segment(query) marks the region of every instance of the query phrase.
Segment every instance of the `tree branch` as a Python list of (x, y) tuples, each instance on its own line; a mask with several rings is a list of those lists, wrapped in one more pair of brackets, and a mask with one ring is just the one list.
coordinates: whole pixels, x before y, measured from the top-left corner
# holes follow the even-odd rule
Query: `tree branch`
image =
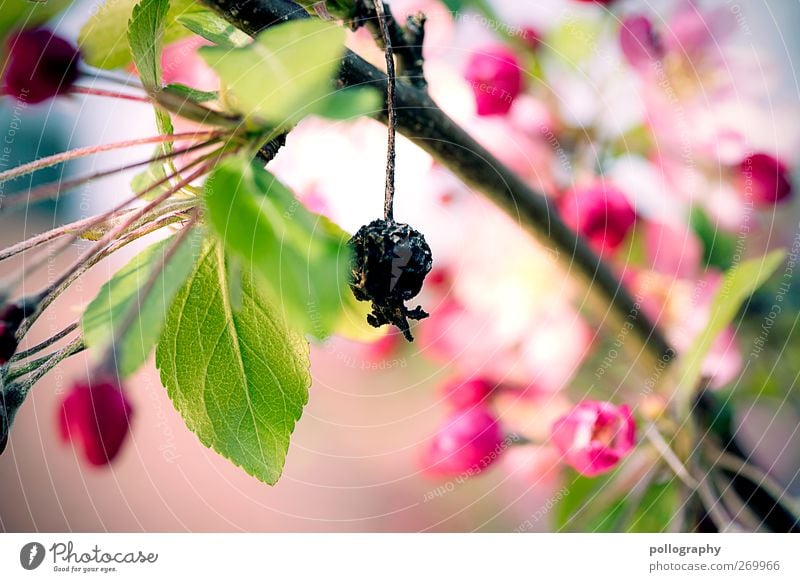
[[(471, 187), (483, 193), (546, 246), (555, 246), (572, 268), (576, 269), (585, 280), (591, 290), (611, 307), (619, 322), (628, 321), (632, 323), (636, 334), (654, 357), (668, 361), (675, 355), (663, 335), (644, 314), (611, 271), (589, 247), (563, 223), (546, 197), (534, 191), (513, 172), (506, 167), (442, 111), (424, 90), (405, 83), (397, 85), (397, 126), (400, 131)], [(286, 21), (311, 17), (302, 7), (288, 0), (200, 0), (243, 31), (253, 35), (269, 27)], [(372, 86), (386, 94), (387, 75), (348, 49), (343, 58), (337, 83), (342, 87)], [(385, 109), (378, 117), (380, 121), (387, 122)]]

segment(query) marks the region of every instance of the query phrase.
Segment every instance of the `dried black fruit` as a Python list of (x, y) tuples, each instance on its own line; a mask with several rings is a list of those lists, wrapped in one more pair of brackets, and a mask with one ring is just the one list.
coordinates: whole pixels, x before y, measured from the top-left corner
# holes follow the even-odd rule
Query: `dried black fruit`
[(429, 315), (419, 306), (410, 311), (403, 303), (420, 293), (425, 278), (432, 268), (432, 253), (423, 235), (406, 224), (397, 223), (392, 220), (376, 220), (361, 227), (349, 242), (354, 254), (351, 287), (355, 297), (361, 301), (371, 301), (373, 310), (366, 320), (375, 328), (389, 323), (397, 326), (409, 341), (413, 341), (407, 319), (420, 320)]

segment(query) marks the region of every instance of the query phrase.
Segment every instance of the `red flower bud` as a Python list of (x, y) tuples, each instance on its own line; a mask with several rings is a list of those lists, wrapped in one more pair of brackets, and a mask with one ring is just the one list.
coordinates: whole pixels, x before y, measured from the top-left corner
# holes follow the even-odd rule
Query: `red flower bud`
[(7, 45), (8, 58), (4, 78), (5, 91), (16, 99), (30, 103), (38, 103), (60, 94), (66, 93), (78, 78), (79, 50), (68, 41), (44, 29), (33, 29), (23, 31), (9, 38)]
[(606, 251), (613, 251), (620, 246), (633, 226), (637, 215), (624, 193), (609, 184), (598, 183), (588, 187), (577, 188), (567, 193), (561, 203), (561, 214), (567, 225), (587, 239), (595, 251), (602, 254)]
[(66, 442), (72, 441), (82, 446), (85, 457), (90, 464), (98, 466), (108, 464), (118, 453), (128, 432), (132, 413), (132, 408), (118, 382), (113, 377), (99, 377), (87, 383), (77, 383), (63, 400), (59, 412), (59, 423), (62, 439)]
[(635, 442), (635, 425), (629, 407), (625, 405), (618, 407), (611, 403), (599, 401), (584, 401), (554, 423), (551, 432), (551, 438), (554, 444), (561, 452), (565, 461), (580, 473), (586, 476), (594, 476), (611, 470), (632, 450)]
[(424, 470), (431, 475), (444, 476), (454, 476), (467, 473), (477, 474), (496, 461), (504, 451), (503, 443), (504, 436), (498, 421), (486, 410), (479, 408), (459, 411), (450, 417), (434, 436), (423, 455)]
[(473, 54), (466, 68), (465, 78), (471, 84), (476, 101), (477, 111), (478, 116), (505, 115), (510, 109), (514, 100), (522, 90), (523, 82), (521, 66), (515, 54), (503, 46), (499, 46)]
[(0, 314), (0, 365), (5, 365), (17, 350), (18, 345), (16, 337), (16, 333), (24, 318), (24, 309), (20, 306), (16, 304), (12, 304), (5, 307)]
[(789, 170), (783, 161), (764, 153), (755, 153), (741, 161), (738, 168), (740, 187), (748, 198), (752, 197), (754, 203), (764, 205), (770, 205), (778, 203), (790, 197), (792, 190)]
[(535, 51), (539, 48), (542, 42), (542, 36), (540, 32), (536, 29), (532, 27), (528, 26), (522, 29), (521, 33), (521, 37), (526, 46), (531, 50)]
[(457, 378), (446, 383), (442, 386), (441, 392), (443, 397), (454, 409), (459, 410), (468, 409), (485, 403), (496, 386), (486, 378), (475, 378), (469, 379)]

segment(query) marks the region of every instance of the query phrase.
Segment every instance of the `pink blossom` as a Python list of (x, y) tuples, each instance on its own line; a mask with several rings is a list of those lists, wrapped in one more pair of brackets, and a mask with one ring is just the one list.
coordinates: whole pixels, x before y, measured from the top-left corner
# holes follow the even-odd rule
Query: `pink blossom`
[(167, 45), (164, 49), (161, 58), (163, 83), (180, 83), (202, 91), (213, 91), (219, 89), (219, 79), (217, 75), (197, 53), (198, 48), (211, 44), (201, 37), (194, 35)]
[(663, 57), (664, 49), (660, 39), (656, 33), (650, 20), (643, 16), (637, 15), (624, 18), (620, 31), (620, 43), (622, 52), (629, 64), (636, 69), (643, 71), (654, 62)]
[(575, 188), (567, 193), (563, 198), (560, 206), (561, 214), (568, 226), (587, 239), (597, 253), (612, 252), (620, 246), (633, 226), (636, 219), (636, 213), (624, 193), (609, 183), (598, 182), (588, 186)]
[(611, 470), (632, 450), (635, 443), (635, 424), (628, 405), (617, 406), (609, 402), (595, 401), (583, 401), (554, 423), (551, 433), (552, 442), (561, 452), (565, 461), (580, 473), (586, 476), (595, 476)]
[(472, 85), (478, 116), (504, 115), (510, 110), (513, 103), (522, 90), (523, 82), (521, 66), (515, 54), (507, 48), (502, 46), (497, 46), (473, 54), (467, 65), (465, 78)]
[(792, 192), (789, 169), (783, 161), (765, 153), (755, 153), (742, 160), (738, 166), (740, 188), (747, 199), (752, 199), (756, 204), (765, 205), (772, 205), (783, 201), (789, 198)]
[(455, 409), (468, 409), (482, 404), (486, 404), (487, 400), (495, 389), (495, 384), (487, 378), (481, 377), (467, 378), (457, 377), (446, 382), (441, 389), (441, 393), (444, 400)]
[(645, 250), (650, 267), (656, 272), (682, 279), (690, 279), (698, 273), (702, 265), (703, 251), (701, 242), (696, 234), (686, 224), (669, 224), (652, 221), (643, 221)]
[(456, 476), (464, 473), (477, 474), (495, 462), (504, 452), (503, 442), (504, 436), (497, 419), (483, 408), (472, 408), (472, 409), (456, 411), (435, 434), (424, 451), (423, 458), (423, 468), (426, 473), (437, 476)]
[(98, 378), (86, 383), (80, 382), (74, 385), (59, 407), (58, 422), (63, 442), (72, 442), (82, 447), (85, 458), (90, 464), (98, 466), (110, 463), (117, 455), (128, 433), (132, 412), (132, 408), (118, 382), (113, 378)]

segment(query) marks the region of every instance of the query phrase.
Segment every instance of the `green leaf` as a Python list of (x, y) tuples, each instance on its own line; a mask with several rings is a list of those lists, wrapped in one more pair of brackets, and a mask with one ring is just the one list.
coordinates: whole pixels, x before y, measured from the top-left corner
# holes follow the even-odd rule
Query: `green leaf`
[(196, 103), (202, 103), (218, 99), (219, 95), (216, 91), (203, 91), (195, 89), (179, 83), (175, 83), (164, 86), (164, 90), (173, 92), (187, 100)]
[(564, 482), (563, 494), (561, 494), (554, 513), (554, 530), (559, 531), (582, 531), (586, 532), (609, 531), (608, 524), (612, 524), (616, 521), (615, 517), (620, 509), (615, 503), (600, 503), (603, 491), (607, 489), (612, 481), (616, 472), (593, 478), (585, 477), (572, 470), (567, 470)]
[[(132, 56), (143, 85), (150, 91), (155, 91), (160, 89), (162, 83), (161, 56), (165, 26), (170, 0), (142, 0), (132, 9), (132, 14), (128, 27), (128, 40)], [(155, 110), (157, 128), (161, 134), (171, 135), (174, 130), (169, 112), (157, 106)], [(172, 152), (173, 147), (171, 142), (164, 142), (157, 147), (155, 157)], [(164, 171), (165, 162), (159, 161), (154, 164), (162, 169), (152, 168), (151, 172), (157, 174)]]
[(260, 123), (281, 127), (291, 126), (304, 116), (315, 112), (315, 106), (332, 91), (331, 80), (338, 70), (344, 50), (345, 30), (334, 24), (317, 19), (306, 19), (283, 23), (260, 33), (252, 43), (242, 48), (202, 47), (197, 51), (217, 73), (227, 89), (224, 96), (232, 108)]
[(676, 477), (670, 477), (667, 481), (650, 485), (630, 518), (624, 520), (622, 531), (629, 533), (662, 533), (670, 530), (670, 526), (683, 510), (680, 491)]
[[(90, 65), (105, 69), (112, 69), (128, 66), (132, 61), (131, 47), (128, 42), (128, 24), (138, 0), (107, 0), (96, 9), (81, 29), (78, 40), (84, 60)], [(189, 35), (190, 31), (176, 21), (179, 16), (206, 10), (196, 0), (171, 0), (165, 23), (163, 42), (167, 44)]]
[(281, 316), (279, 310), (260, 293), (256, 273), (244, 265), (241, 272), (241, 308), (234, 309), (228, 292), (230, 272), (219, 244), (207, 244), (195, 270), (172, 304), (164, 331), (158, 344), (156, 358), (163, 382), (174, 405), (188, 426), (205, 446), (210, 447), (255, 477), (269, 484), (277, 483), (283, 468), (290, 437), (308, 399), (309, 375), (308, 343)]
[(325, 118), (340, 120), (348, 120), (360, 116), (373, 114), (383, 109), (383, 98), (379, 91), (370, 87), (363, 87), (337, 91), (329, 95), (314, 107), (315, 114)]
[[(630, 488), (630, 484), (615, 471), (599, 477), (589, 478), (570, 470), (555, 510), (555, 530), (562, 531), (603, 533), (622, 532), (666, 532), (681, 508), (680, 492), (676, 480), (667, 475), (666, 480), (659, 482), (636, 481), (637, 485), (645, 485), (644, 490), (638, 494)], [(648, 480), (650, 475), (641, 478)]]
[(228, 48), (232, 48), (244, 46), (250, 41), (250, 37), (246, 34), (214, 13), (209, 11), (191, 13), (181, 16), (176, 20), (192, 32), (221, 47)]
[(726, 272), (719, 289), (711, 304), (709, 321), (704, 330), (695, 340), (691, 347), (681, 358), (681, 373), (677, 390), (680, 400), (681, 409), (686, 409), (701, 380), (701, 370), (702, 364), (717, 337), (733, 321), (742, 305), (775, 271), (783, 261), (786, 254), (784, 250), (777, 249), (758, 259), (752, 259), (733, 266)]
[[(166, 254), (174, 240), (174, 236), (150, 246), (121, 269), (102, 287), (81, 318), (81, 324), (86, 344), (102, 356), (112, 343), (117, 341), (118, 369), (123, 378), (135, 372), (146, 360), (161, 333), (170, 303), (192, 271), (200, 250), (203, 232), (196, 229), (186, 237), (165, 264)], [(136, 319), (120, 338), (115, 327), (125, 323), (132, 309), (137, 311)], [(163, 269), (149, 293), (142, 297), (142, 289), (150, 279), (155, 269), (160, 269), (163, 263)]]
[[(164, 160), (152, 162), (142, 171), (134, 175), (130, 184), (131, 188), (134, 193), (138, 193), (143, 192), (155, 184), (167, 178), (167, 168)], [(164, 182), (146, 194), (139, 196), (145, 200), (150, 200), (154, 199), (160, 194), (164, 193), (172, 185), (168, 182)], [(165, 144), (160, 144), (155, 150), (153, 156), (157, 157), (163, 154), (165, 150)]]
[(133, 60), (143, 85), (151, 91), (161, 87), (161, 53), (167, 13), (169, 6), (169, 0), (142, 0), (132, 9), (132, 14), (128, 27), (128, 40)]
[(325, 218), (310, 212), (271, 174), (245, 157), (239, 156), (225, 161), (215, 169), (205, 186), (205, 199), (210, 224), (227, 248), (241, 257), (263, 275), (265, 290), (292, 322), (317, 338), (322, 338), (329, 334), (340, 318), (345, 300), (349, 295), (350, 252), (347, 246), (348, 235)]
[(32, 28), (48, 20), (57, 14), (70, 3), (69, 0), (50, 0), (46, 2), (34, 2), (30, 0), (4, 0), (0, 5), (0, 63), (4, 62), (3, 55), (5, 51), (7, 37), (13, 32), (20, 28)]
[(732, 235), (720, 229), (713, 223), (708, 215), (700, 207), (694, 207), (691, 212), (690, 223), (694, 231), (700, 239), (703, 246), (703, 258), (705, 266), (715, 267), (723, 271), (729, 269), (733, 263), (733, 259), (736, 249), (736, 240)]

